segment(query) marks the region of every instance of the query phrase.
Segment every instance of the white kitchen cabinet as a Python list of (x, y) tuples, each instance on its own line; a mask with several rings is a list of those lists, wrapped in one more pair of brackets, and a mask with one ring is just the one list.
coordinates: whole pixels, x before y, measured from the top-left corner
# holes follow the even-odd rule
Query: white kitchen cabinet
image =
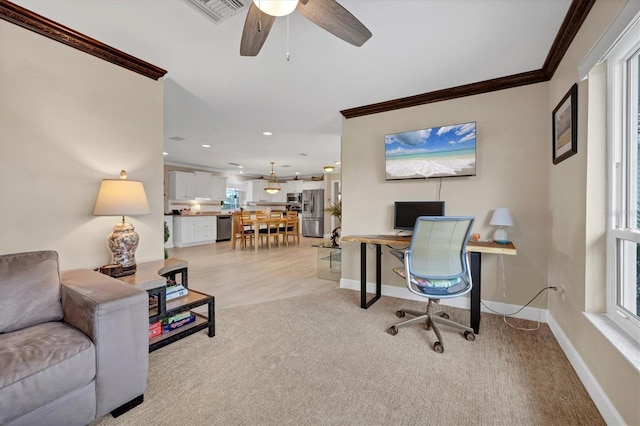
[(210, 182), (211, 188), (211, 198), (215, 200), (219, 200), (224, 201), (226, 198), (226, 186), (227, 178), (220, 176), (211, 176)]
[(287, 181), (287, 192), (290, 193), (302, 193), (303, 187), (303, 180), (289, 180), (291, 181)]
[(194, 172), (195, 176), (195, 195), (197, 198), (201, 198), (212, 199), (212, 176), (210, 173), (200, 172)]
[(169, 171), (169, 199), (176, 200), (190, 200), (195, 198), (195, 177), (194, 173), (175, 171)]
[(256, 180), (252, 180), (247, 183), (247, 200), (255, 202), (286, 202), (286, 194), (288, 190), (286, 182), (280, 182), (281, 187), (281, 191), (275, 194), (269, 194), (263, 189), (268, 185), (268, 181), (264, 179), (258, 179)]
[(226, 197), (226, 177), (212, 175), (211, 173), (197, 171), (193, 172), (169, 171), (169, 199), (174, 200), (194, 200), (197, 198), (223, 201)]
[(269, 199), (267, 198), (268, 194), (263, 190), (266, 186), (267, 182), (266, 180), (252, 180), (247, 183), (247, 201), (266, 201)]
[(324, 181), (304, 181), (302, 186), (303, 190), (318, 189), (324, 189)]
[(174, 216), (174, 247), (185, 247), (204, 244), (214, 243), (216, 239), (216, 216)]

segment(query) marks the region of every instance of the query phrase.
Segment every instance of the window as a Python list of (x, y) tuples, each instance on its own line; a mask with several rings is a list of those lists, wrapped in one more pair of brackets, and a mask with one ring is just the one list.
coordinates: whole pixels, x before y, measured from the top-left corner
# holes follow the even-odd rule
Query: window
[(224, 201), (223, 209), (228, 210), (237, 210), (239, 207), (239, 190), (235, 188), (226, 188), (226, 197)]
[(607, 240), (607, 276), (608, 282), (607, 313), (611, 319), (632, 335), (635, 339), (640, 340), (640, 213), (640, 158), (639, 154), (640, 140), (640, 21), (638, 19), (613, 48), (607, 58), (608, 62), (610, 115), (609, 146), (609, 225)]

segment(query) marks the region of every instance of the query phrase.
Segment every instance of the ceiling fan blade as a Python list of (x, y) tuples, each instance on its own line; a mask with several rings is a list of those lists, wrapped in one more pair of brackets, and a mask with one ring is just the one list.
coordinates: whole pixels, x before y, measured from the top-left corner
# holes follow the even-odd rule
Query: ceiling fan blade
[(256, 5), (252, 2), (246, 18), (241, 40), (240, 53), (241, 56), (256, 56), (259, 52), (263, 45), (275, 21), (275, 17), (261, 12)]
[(348, 11), (334, 0), (308, 0), (299, 2), (296, 10), (306, 18), (341, 39), (351, 44), (359, 47), (365, 43), (373, 34), (356, 18)]

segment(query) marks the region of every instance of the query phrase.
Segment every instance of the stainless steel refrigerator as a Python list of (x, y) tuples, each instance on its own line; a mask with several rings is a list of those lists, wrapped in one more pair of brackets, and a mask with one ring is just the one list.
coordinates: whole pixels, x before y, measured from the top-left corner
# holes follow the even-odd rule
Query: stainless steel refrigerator
[(324, 235), (324, 189), (315, 189), (313, 190), (303, 190), (302, 195), (302, 235), (306, 237), (318, 237), (322, 238)]

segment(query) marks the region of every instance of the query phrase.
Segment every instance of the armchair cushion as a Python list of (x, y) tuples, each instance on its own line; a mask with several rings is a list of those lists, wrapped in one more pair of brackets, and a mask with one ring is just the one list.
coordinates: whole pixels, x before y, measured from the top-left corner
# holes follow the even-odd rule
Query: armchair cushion
[[(8, 333), (0, 334), (0, 361), (3, 371), (0, 377), (0, 425), (10, 421), (62, 397), (71, 392), (84, 387), (92, 382), (96, 373), (95, 347), (86, 335), (62, 322), (49, 322)], [(95, 405), (92, 414), (95, 415)]]
[(0, 333), (6, 333), (33, 325), (51, 321), (61, 321), (63, 316), (60, 293), (60, 276), (58, 266), (58, 254), (54, 251), (39, 251), (14, 254), (0, 255)]

